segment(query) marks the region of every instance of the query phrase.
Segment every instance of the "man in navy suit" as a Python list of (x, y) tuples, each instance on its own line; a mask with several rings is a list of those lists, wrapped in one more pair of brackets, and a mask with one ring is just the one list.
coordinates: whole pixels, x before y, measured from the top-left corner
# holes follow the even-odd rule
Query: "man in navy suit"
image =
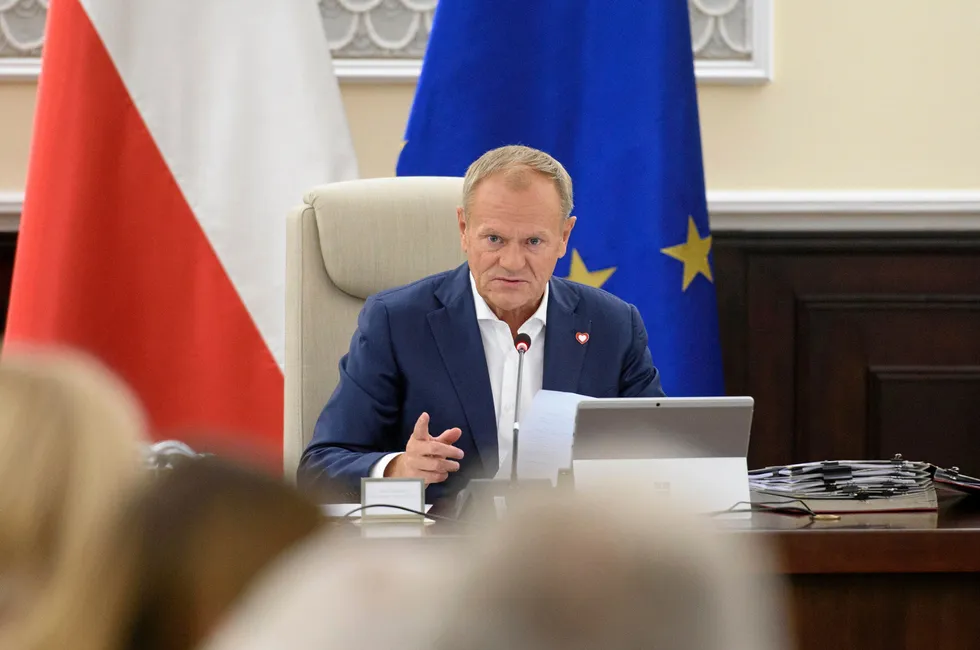
[(494, 477), (509, 448), (515, 415), (517, 355), (513, 341), (518, 332), (530, 335), (531, 343), (525, 361), (519, 412), (524, 414), (538, 389), (574, 392), (595, 397), (656, 397), (664, 395), (647, 344), (647, 334), (637, 309), (604, 291), (552, 276), (558, 259), (564, 256), (573, 226), (571, 179), (560, 163), (545, 153), (520, 145), (489, 151), (469, 167), (464, 182), (462, 206), (457, 209), (461, 243), (469, 262), (459, 267), (368, 298), (361, 312), (348, 354), (341, 359), (339, 384), (317, 420), (312, 440), (302, 456), (298, 474), (300, 485), (310, 488), (339, 484), (347, 492), (358, 493), (362, 476), (423, 477), (429, 503), (460, 491), (471, 477)]

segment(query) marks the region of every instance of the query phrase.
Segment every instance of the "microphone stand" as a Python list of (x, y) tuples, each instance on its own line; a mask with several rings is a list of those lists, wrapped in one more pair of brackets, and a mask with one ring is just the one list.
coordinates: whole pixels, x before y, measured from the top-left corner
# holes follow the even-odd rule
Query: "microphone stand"
[(522, 386), (523, 366), (526, 349), (524, 346), (518, 346), (519, 361), (518, 366), (517, 383), (514, 414), (515, 418), (512, 431), (512, 463), (510, 477), (510, 481), (513, 483), (517, 481), (518, 451), (519, 447), (518, 441), (519, 437), (519, 417), (520, 399)]
[(469, 519), (478, 519), (491, 520), (495, 519), (496, 505), (495, 499), (499, 497), (521, 499), (528, 494), (552, 489), (551, 481), (547, 479), (535, 479), (518, 481), (518, 455), (520, 430), (519, 413), (525, 355), (531, 344), (530, 336), (523, 333), (515, 337), (515, 346), (519, 355), (517, 377), (511, 458), (510, 480), (502, 480), (475, 478), (470, 480), (466, 488), (460, 492), (456, 499), (455, 516), (456, 520)]

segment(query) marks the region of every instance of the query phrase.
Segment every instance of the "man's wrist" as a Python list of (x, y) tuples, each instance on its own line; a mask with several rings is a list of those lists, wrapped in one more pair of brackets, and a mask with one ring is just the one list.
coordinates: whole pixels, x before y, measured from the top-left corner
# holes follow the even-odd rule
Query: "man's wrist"
[(372, 466), (369, 474), (370, 478), (380, 478), (393, 476), (392, 471), (397, 468), (393, 466), (395, 460), (405, 452), (393, 452), (383, 457)]

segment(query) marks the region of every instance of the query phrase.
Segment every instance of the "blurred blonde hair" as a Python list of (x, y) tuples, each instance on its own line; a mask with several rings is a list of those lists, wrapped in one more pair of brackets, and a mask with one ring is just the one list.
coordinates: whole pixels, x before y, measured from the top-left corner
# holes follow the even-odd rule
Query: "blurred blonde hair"
[(104, 647), (120, 592), (109, 583), (123, 580), (122, 571), (113, 570), (123, 561), (107, 546), (111, 524), (128, 493), (143, 477), (139, 443), (145, 440), (145, 417), (129, 389), (101, 365), (82, 355), (62, 351), (6, 350), (0, 360), (0, 574), (3, 584), (0, 594), (0, 645), (28, 649), (66, 647), (78, 649)]
[(571, 177), (559, 161), (545, 152), (522, 145), (508, 145), (487, 152), (469, 166), (465, 174), (463, 186), (463, 208), (467, 221), (473, 195), (481, 182), (492, 175), (504, 174), (508, 184), (515, 189), (524, 189), (530, 181), (529, 172), (543, 175), (554, 183), (560, 199), (562, 218), (569, 218), (573, 207), (573, 189)]

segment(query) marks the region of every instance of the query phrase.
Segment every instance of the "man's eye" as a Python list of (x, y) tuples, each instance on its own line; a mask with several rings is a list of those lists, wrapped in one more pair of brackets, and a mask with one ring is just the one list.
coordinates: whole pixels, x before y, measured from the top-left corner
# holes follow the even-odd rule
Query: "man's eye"
[(532, 246), (538, 246), (541, 242), (540, 238), (533, 237), (528, 239), (528, 243)]
[(492, 244), (496, 244), (500, 242), (501, 240), (499, 236), (495, 235), (490, 235), (488, 236), (487, 237), (487, 241)]

